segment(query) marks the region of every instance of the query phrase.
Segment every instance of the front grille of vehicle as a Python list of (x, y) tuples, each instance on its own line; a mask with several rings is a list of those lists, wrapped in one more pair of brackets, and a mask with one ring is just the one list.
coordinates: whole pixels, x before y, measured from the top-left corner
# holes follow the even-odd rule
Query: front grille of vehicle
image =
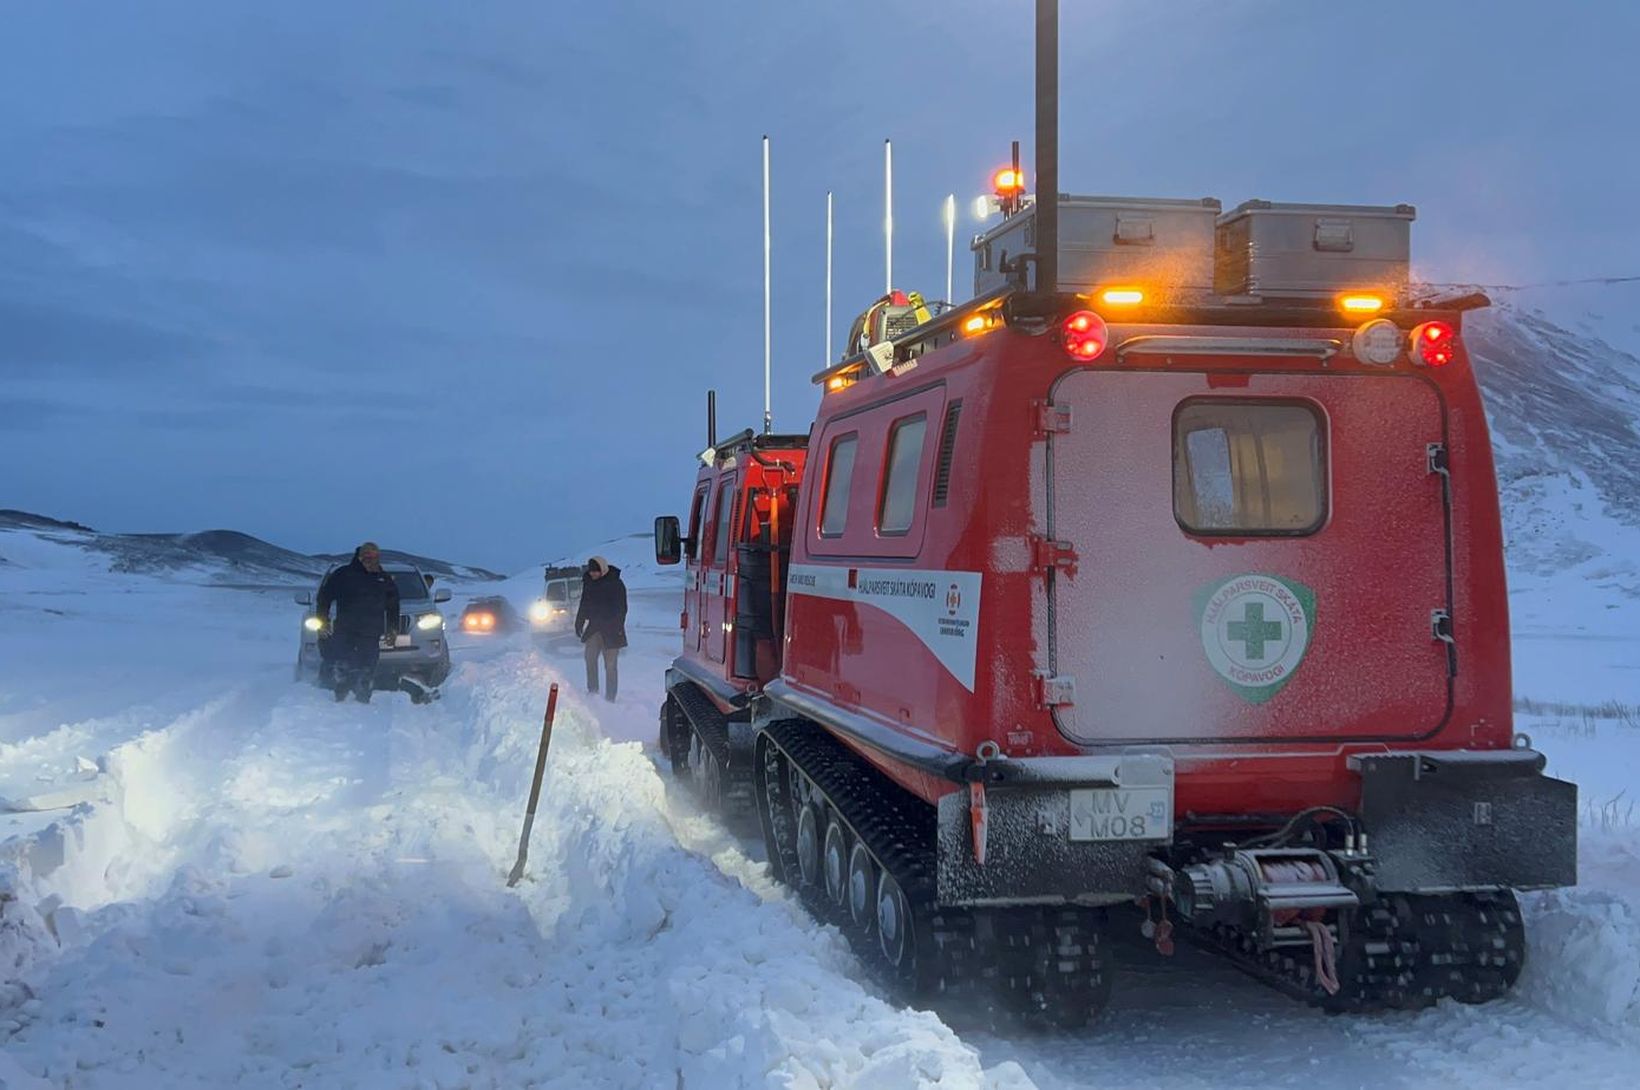
[(415, 617), (408, 614), (401, 614), (399, 618), (398, 631), (399, 634), (411, 634), (415, 621)]

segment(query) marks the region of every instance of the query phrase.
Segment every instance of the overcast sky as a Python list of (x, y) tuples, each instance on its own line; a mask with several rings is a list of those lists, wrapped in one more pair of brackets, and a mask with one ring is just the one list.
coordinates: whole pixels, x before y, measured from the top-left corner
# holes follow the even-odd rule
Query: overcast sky
[[(719, 388), (721, 431), (757, 423), (762, 407), (760, 134), (774, 138), (775, 416), (781, 430), (805, 431), (817, 399), (806, 378), (822, 364), (824, 192), (837, 192), (836, 334), (881, 291), (881, 145), (895, 139), (897, 281), (935, 297), (944, 291), (943, 196), (968, 204), (1016, 137), (1031, 143), (1031, 0), (791, 3), (206, 3), (11, 5), (0, 41), (0, 503), (119, 530), (241, 529), (302, 550), (338, 550), (363, 538), (509, 571), (629, 531), (683, 505), (704, 435), (704, 389)], [(1640, 273), (1639, 5), (1624, 3), (1064, 2), (1061, 188), (1084, 193), (1418, 205), (1414, 263), (1428, 279), (1508, 282)]]

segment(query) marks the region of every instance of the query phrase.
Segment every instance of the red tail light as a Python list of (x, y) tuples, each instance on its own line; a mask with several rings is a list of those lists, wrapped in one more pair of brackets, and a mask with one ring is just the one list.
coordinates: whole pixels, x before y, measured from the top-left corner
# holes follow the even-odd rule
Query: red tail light
[(1415, 360), (1429, 367), (1439, 367), (1447, 365), (1456, 357), (1456, 333), (1451, 325), (1442, 321), (1430, 321), (1417, 326), (1412, 334), (1412, 355)]
[(1084, 310), (1071, 313), (1061, 324), (1061, 340), (1066, 352), (1074, 359), (1085, 361), (1093, 360), (1102, 354), (1108, 344), (1108, 328), (1104, 320), (1094, 312)]

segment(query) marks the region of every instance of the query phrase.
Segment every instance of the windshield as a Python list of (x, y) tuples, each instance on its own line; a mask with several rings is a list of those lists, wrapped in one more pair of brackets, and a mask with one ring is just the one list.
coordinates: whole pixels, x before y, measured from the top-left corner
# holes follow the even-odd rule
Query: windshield
[(387, 574), (391, 575), (397, 587), (401, 601), (414, 600), (426, 600), (430, 595), (424, 580), (420, 573), (416, 572), (392, 571)]

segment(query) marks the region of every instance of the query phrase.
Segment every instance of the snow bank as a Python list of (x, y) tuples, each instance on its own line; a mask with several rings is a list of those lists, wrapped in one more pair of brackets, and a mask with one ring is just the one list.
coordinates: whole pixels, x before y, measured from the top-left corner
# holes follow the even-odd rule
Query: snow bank
[(1578, 1023), (1640, 1033), (1640, 914), (1632, 897), (1570, 889), (1537, 895), (1527, 900), (1529, 960), (1519, 988), (1523, 998)]
[[(1031, 1084), (1012, 1063), (991, 1070), (932, 1014), (896, 1009), (859, 984), (847, 946), (772, 887), (739, 847), (669, 794), (640, 745), (608, 742), (581, 697), (566, 685), (525, 884), (505, 889), (551, 670), (535, 650), (502, 650), (462, 662), (441, 706), (335, 705), (307, 688), (248, 686), (118, 748), (108, 756), (109, 799), (60, 819), (35, 840), (36, 858), (0, 872), (0, 888), (12, 892), (0, 937), (16, 987), (0, 1012), (0, 1039), (25, 1076), (84, 1087), (274, 1085), (291, 1078), (322, 1085), (509, 1087), (1021, 1087)], [(39, 847), (52, 837), (65, 849), (54, 868), (37, 867)], [(650, 699), (645, 694), (614, 709), (638, 717)]]

